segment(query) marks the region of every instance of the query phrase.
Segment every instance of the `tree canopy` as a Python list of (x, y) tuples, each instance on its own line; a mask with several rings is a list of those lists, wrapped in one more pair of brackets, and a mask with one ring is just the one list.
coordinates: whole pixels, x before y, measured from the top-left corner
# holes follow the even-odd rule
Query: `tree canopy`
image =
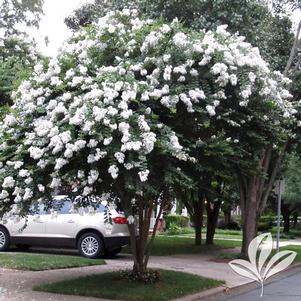
[[(169, 25), (154, 21), (138, 19), (136, 11), (125, 10), (119, 13), (110, 13), (94, 25), (76, 34), (63, 48), (62, 52), (46, 66), (40, 63), (35, 66), (35, 72), (30, 80), (23, 82), (18, 91), (13, 113), (8, 115), (3, 122), (1, 136), (3, 140), (1, 151), (1, 160), (4, 164), (1, 175), (4, 189), (2, 195), (4, 211), (12, 205), (19, 209), (41, 196), (41, 192), (69, 185), (73, 187), (73, 193), (86, 196), (105, 191), (120, 191), (119, 183), (124, 191), (140, 191), (152, 177), (159, 178), (157, 173), (168, 169), (158, 169), (158, 158), (168, 156), (165, 167), (174, 160), (186, 161), (195, 163), (198, 159), (194, 154), (211, 119), (226, 124), (239, 132), (251, 126), (254, 118), (241, 119), (241, 114), (252, 113), (259, 103), (262, 122), (272, 121), (264, 113), (283, 114), (288, 117), (294, 112), (292, 105), (285, 100), (291, 95), (282, 86), (289, 82), (278, 72), (271, 72), (256, 48), (252, 48), (241, 36), (230, 36), (223, 25), (215, 31), (199, 32), (189, 31), (176, 21)], [(180, 124), (183, 119), (190, 120), (190, 129)], [(210, 136), (207, 143), (217, 138)], [(199, 134), (201, 139), (195, 139)]]
[(33, 65), (37, 62), (38, 54), (35, 47), (35, 43), (25, 35), (13, 35), (4, 38), (0, 38), (0, 105), (12, 104), (12, 100), (11, 95), (12, 91), (16, 90), (18, 85), (22, 80), (26, 78), (31, 74)]

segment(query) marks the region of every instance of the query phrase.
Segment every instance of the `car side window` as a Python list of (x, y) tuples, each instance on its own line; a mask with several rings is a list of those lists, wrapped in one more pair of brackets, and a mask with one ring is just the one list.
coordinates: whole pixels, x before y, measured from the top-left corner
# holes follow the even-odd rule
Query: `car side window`
[(40, 215), (45, 215), (46, 213), (45, 207), (44, 204), (40, 204), (38, 207), (39, 216)]
[[(98, 213), (102, 213), (106, 211), (106, 207), (104, 205), (100, 204), (99, 203), (96, 207), (92, 206), (90, 207), (92, 207), (96, 210), (94, 212)], [(89, 207), (84, 207), (84, 211), (85, 213), (89, 213)]]
[(66, 200), (67, 201), (62, 201), (64, 202), (62, 207), (60, 208), (59, 213), (62, 214), (68, 214), (72, 213), (70, 212), (72, 205), (70, 201)]
[(51, 214), (51, 213), (53, 210), (59, 213), (60, 214), (70, 214), (71, 204), (70, 200), (67, 198), (65, 199), (54, 199), (50, 207), (47, 207), (47, 211), (43, 214)]
[(99, 204), (96, 209), (96, 212), (101, 213), (105, 212), (107, 210), (105, 206), (101, 204)]

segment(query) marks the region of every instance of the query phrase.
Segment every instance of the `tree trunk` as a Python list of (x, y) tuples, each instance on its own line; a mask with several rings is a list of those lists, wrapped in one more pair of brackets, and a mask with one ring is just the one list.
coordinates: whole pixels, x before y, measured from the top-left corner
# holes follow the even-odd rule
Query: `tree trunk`
[(207, 217), (207, 223), (206, 240), (206, 244), (208, 245), (212, 245), (214, 241), (214, 237), (218, 220), (219, 213), (221, 205), (221, 201), (214, 202), (210, 202), (208, 201), (206, 205)]
[(283, 225), (284, 227), (283, 232), (285, 233), (289, 233), (290, 231), (290, 218), (291, 212), (289, 206), (290, 205), (284, 204), (283, 204), (281, 209), (283, 218)]
[(246, 179), (240, 180), (241, 205), (242, 213), (242, 221), (243, 237), (241, 253), (242, 257), (248, 258), (248, 247), (252, 240), (256, 237), (257, 233), (257, 226), (259, 217), (258, 206), (259, 206), (257, 197), (258, 195), (258, 191), (260, 184), (259, 178), (257, 176), (253, 176), (248, 183)]
[(228, 209), (223, 211), (224, 213), (224, 218), (225, 226), (228, 230), (231, 220), (231, 208), (229, 211)]
[(194, 210), (193, 219), (195, 231), (195, 245), (201, 245), (202, 243), (202, 235), (203, 217), (203, 199), (201, 199), (193, 203)]
[[(156, 218), (154, 229), (151, 237), (149, 240), (149, 232), (151, 219), (153, 210), (157, 204), (151, 200), (140, 200), (138, 203), (137, 210), (133, 213), (131, 202), (125, 198), (123, 198), (122, 203), (122, 207), (125, 208), (126, 216), (138, 216), (138, 219), (135, 219), (133, 223), (127, 224), (129, 230), (132, 255), (134, 263), (132, 272), (139, 277), (144, 276), (147, 272), (147, 266), (150, 254), (151, 247), (152, 247), (159, 221), (164, 207), (167, 202), (167, 198), (160, 202), (160, 208), (158, 214)], [(138, 234), (136, 229), (139, 229)]]
[(195, 232), (195, 245), (201, 245), (202, 243), (202, 235), (203, 217), (204, 197), (201, 191), (196, 192), (194, 191), (187, 190), (181, 191), (180, 189), (179, 194), (181, 195), (181, 199), (193, 221)]
[(293, 228), (296, 229), (297, 228), (298, 220), (298, 212), (295, 212), (293, 215)]

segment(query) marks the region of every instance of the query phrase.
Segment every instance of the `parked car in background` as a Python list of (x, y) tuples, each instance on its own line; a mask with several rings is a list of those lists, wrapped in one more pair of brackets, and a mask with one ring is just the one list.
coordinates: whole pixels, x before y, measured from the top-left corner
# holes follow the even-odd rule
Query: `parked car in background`
[(107, 208), (101, 204), (97, 206), (94, 212), (87, 208), (81, 208), (81, 210), (72, 210), (72, 203), (67, 196), (57, 196), (53, 198), (52, 207), (45, 210), (43, 205), (39, 206), (37, 214), (27, 216), (27, 224), (26, 218), (22, 218), (18, 221), (13, 220), (9, 220), (5, 223), (0, 223), (0, 251), (4, 251), (8, 249), (10, 245), (15, 245), (21, 249), (25, 249), (31, 246), (37, 246), (61, 248), (77, 248), (82, 256), (92, 258), (96, 258), (102, 255), (115, 255), (120, 252), (122, 247), (128, 244), (130, 240), (125, 216), (115, 210), (110, 209), (111, 224), (105, 221), (107, 214)]

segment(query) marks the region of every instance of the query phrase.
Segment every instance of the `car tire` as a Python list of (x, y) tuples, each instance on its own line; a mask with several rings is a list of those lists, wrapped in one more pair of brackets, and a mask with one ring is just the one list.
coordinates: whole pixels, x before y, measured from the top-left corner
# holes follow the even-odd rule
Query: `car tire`
[(120, 248), (122, 247), (111, 250), (106, 250), (105, 255), (109, 257), (113, 257), (117, 255), (117, 254), (121, 252), (122, 248)]
[(100, 236), (94, 233), (84, 233), (80, 238), (78, 242), (78, 249), (81, 255), (88, 258), (97, 258), (101, 256), (104, 252), (104, 248), (102, 240)]
[(30, 245), (24, 244), (16, 244), (16, 248), (17, 246), (18, 250), (23, 251), (27, 251), (30, 247)]
[(9, 247), (10, 243), (10, 239), (8, 231), (6, 229), (2, 227), (0, 227), (0, 252), (2, 251), (6, 251)]

